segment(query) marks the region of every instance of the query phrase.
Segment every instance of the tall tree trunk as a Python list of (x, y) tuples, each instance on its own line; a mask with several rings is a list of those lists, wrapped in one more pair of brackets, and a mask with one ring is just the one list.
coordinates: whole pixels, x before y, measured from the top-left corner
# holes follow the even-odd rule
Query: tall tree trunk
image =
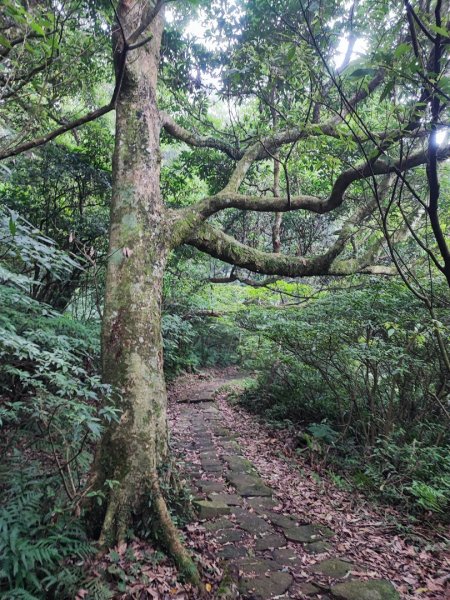
[[(159, 189), (160, 167), (159, 137), (160, 121), (156, 101), (156, 89), (163, 16), (157, 15), (146, 34), (152, 34), (151, 41), (129, 53), (116, 109), (116, 133), (113, 163), (113, 186), (110, 225), (109, 251), (102, 336), (102, 365), (104, 382), (113, 386), (117, 394), (117, 405), (123, 411), (119, 423), (111, 426), (102, 439), (95, 463), (96, 489), (106, 494), (106, 502), (90, 512), (91, 530), (103, 544), (109, 545), (123, 539), (136, 520), (142, 521), (148, 510), (155, 474), (167, 458), (168, 447), (166, 411), (166, 392), (163, 371), (161, 324), (161, 305), (162, 281), (168, 250), (163, 206)], [(148, 5), (147, 1), (129, 2), (124, 0), (119, 4), (118, 17), (126, 37), (138, 27)], [(123, 38), (119, 27), (114, 38), (116, 58), (123, 50)]]
[[(91, 534), (99, 540), (101, 546), (110, 546), (123, 541), (131, 530), (148, 534), (155, 530), (180, 569), (191, 582), (202, 587), (198, 570), (180, 541), (159, 486), (160, 474), (168, 459), (167, 399), (163, 369), (163, 350), (161, 330), (162, 285), (167, 256), (173, 241), (171, 220), (164, 208), (160, 192), (160, 135), (161, 121), (156, 100), (156, 90), (163, 23), (161, 11), (155, 15), (155, 3), (148, 0), (121, 0), (117, 12), (118, 22), (113, 40), (116, 64), (126, 66), (117, 70), (122, 81), (116, 105), (116, 132), (113, 162), (113, 188), (110, 221), (109, 253), (102, 332), (102, 365), (103, 381), (111, 386), (117, 396), (116, 404), (122, 411), (119, 423), (112, 424), (104, 434), (95, 457), (93, 486), (98, 493), (89, 507), (87, 522)], [(123, 62), (125, 42), (138, 30), (145, 34), (147, 41), (131, 49)], [(94, 500), (103, 496), (105, 501), (99, 504)]]

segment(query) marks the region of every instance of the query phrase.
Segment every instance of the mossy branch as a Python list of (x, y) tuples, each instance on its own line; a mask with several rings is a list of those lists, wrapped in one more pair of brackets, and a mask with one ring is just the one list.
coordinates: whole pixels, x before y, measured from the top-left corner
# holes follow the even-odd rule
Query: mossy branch
[[(376, 210), (376, 201), (372, 200), (359, 208), (349, 220), (343, 226), (336, 240), (324, 254), (310, 257), (299, 257), (261, 251), (241, 243), (239, 241), (207, 223), (202, 224), (187, 241), (187, 243), (225, 262), (260, 274), (290, 277), (300, 277), (330, 275), (348, 275), (356, 273), (383, 273), (383, 268), (375, 267), (372, 263), (381, 243), (381, 239), (376, 248), (371, 247), (371, 252), (358, 259), (335, 261), (344, 250), (348, 241), (357, 230), (359, 225)], [(392, 274), (390, 269), (386, 274)]]

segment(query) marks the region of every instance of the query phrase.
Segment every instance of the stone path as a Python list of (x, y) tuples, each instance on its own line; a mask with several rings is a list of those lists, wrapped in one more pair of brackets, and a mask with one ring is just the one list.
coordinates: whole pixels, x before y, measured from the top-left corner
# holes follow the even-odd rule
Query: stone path
[[(181, 459), (181, 468), (189, 482), (198, 518), (216, 542), (218, 555), (224, 564), (229, 580), (236, 582), (241, 597), (258, 600), (274, 598), (310, 598), (356, 600), (396, 600), (399, 596), (392, 584), (385, 580), (375, 579), (364, 582), (351, 573), (364, 571), (364, 567), (352, 564), (343, 557), (320, 559), (320, 554), (327, 550), (327, 542), (335, 533), (321, 524), (303, 522), (292, 515), (282, 515), (270, 488), (263, 481), (254, 467), (243, 455), (230, 430), (222, 426), (220, 412), (214, 402), (213, 394), (218, 382), (205, 384), (194, 403), (180, 404), (178, 431), (185, 432), (173, 444)], [(305, 553), (319, 555), (317, 562), (311, 566), (302, 564), (301, 556)]]

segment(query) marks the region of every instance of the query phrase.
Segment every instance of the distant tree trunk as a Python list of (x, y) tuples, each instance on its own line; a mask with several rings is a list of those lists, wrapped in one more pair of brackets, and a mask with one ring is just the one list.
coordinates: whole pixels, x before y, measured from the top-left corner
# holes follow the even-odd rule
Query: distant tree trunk
[[(282, 212), (275, 213), (275, 218), (274, 223), (272, 229), (272, 235), (273, 253), (281, 253), (281, 236), (282, 216)], [(280, 197), (280, 168), (279, 157), (278, 153), (274, 158), (273, 165), (273, 174), (274, 178), (273, 193), (274, 197)]]
[[(272, 227), (272, 245), (274, 253), (281, 253), (281, 238), (282, 216), (282, 212), (277, 212), (275, 215), (274, 223)], [(277, 198), (281, 196), (280, 187), (280, 167), (279, 152), (275, 152), (273, 160), (273, 196)], [(278, 114), (274, 107), (277, 95), (277, 88), (275, 83), (271, 95), (271, 108), (270, 110), (274, 129), (276, 128), (278, 121)]]

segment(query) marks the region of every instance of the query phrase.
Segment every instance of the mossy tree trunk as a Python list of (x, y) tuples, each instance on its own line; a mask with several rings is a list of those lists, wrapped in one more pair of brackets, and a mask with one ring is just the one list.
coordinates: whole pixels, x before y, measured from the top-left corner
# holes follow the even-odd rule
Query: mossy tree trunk
[[(162, 281), (168, 250), (164, 211), (159, 188), (160, 168), (159, 140), (160, 122), (156, 101), (156, 88), (163, 17), (159, 14), (153, 20), (146, 32), (152, 39), (128, 54), (116, 108), (116, 126), (109, 250), (102, 338), (102, 365), (104, 382), (113, 385), (118, 397), (117, 404), (123, 411), (119, 423), (111, 426), (102, 439), (95, 463), (95, 488), (106, 495), (106, 499), (100, 507), (92, 506), (89, 519), (92, 531), (102, 544), (110, 545), (124, 539), (136, 519), (142, 520), (148, 511), (155, 474), (166, 459), (168, 447), (166, 409), (166, 394), (163, 369), (161, 326), (161, 305)], [(123, 31), (118, 27), (114, 37), (116, 62), (120, 62), (126, 39), (141, 25), (148, 2), (124, 2), (119, 3), (118, 16)]]

